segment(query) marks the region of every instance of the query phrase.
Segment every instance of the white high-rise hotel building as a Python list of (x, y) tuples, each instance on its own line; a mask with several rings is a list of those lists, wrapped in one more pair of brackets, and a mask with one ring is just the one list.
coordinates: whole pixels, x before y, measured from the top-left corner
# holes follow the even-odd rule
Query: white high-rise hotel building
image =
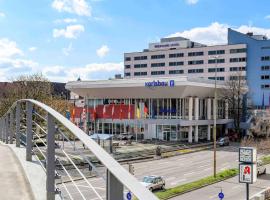
[(222, 45), (208, 46), (194, 42), (182, 37), (175, 37), (171, 38), (162, 38), (159, 43), (150, 43), (148, 49), (145, 49), (141, 52), (124, 53), (124, 74), (125, 78), (152, 77), (178, 75), (185, 75), (191, 78), (205, 78), (214, 80), (215, 76), (215, 67), (217, 67), (217, 80), (224, 80), (237, 79), (238, 77), (245, 78), (246, 74), (246, 69), (247, 55), (246, 51), (247, 45), (245, 44)]

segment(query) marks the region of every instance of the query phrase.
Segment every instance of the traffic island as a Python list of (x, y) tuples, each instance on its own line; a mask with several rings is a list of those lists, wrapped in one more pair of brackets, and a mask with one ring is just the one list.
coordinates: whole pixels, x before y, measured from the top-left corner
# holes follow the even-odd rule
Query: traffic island
[(196, 181), (188, 183), (171, 188), (163, 190), (164, 191), (155, 192), (155, 195), (160, 198), (158, 199), (165, 200), (166, 200), (179, 195), (196, 190), (209, 185), (231, 178), (237, 175), (238, 173), (238, 169), (230, 169), (217, 173), (216, 177), (212, 176), (200, 179)]

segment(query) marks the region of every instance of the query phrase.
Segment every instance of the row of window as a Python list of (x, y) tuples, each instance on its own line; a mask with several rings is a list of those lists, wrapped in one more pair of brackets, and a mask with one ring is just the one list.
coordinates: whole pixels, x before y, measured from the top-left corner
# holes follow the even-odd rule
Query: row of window
[(246, 71), (246, 67), (230, 67), (230, 71)]
[[(230, 71), (232, 72), (241, 71), (246, 71), (246, 67), (230, 67)], [(225, 68), (221, 67), (223, 68), (208, 68), (208, 72), (211, 73), (216, 71), (217, 69), (217, 72), (225, 72)], [(139, 65), (134, 65), (135, 68), (145, 68), (148, 66), (145, 64), (137, 64)], [(161, 67), (158, 65), (162, 64), (161, 68), (162, 67), (166, 64), (164, 63), (154, 63), (153, 62), (152, 67)], [(199, 72), (194, 72), (195, 73), (201, 73)], [(170, 65), (173, 66), (177, 66), (175, 65)], [(190, 72), (190, 73), (194, 73), (192, 72)], [(174, 71), (173, 69), (172, 71)]]
[[(216, 80), (223, 81), (226, 79), (223, 77), (216, 77)], [(209, 80), (215, 80), (215, 77), (208, 77)]]
[(265, 56), (261, 57), (261, 60), (264, 61), (270, 61), (270, 56)]
[[(208, 51), (208, 55), (218, 55), (225, 54), (225, 50), (210, 50), (212, 51)], [(203, 56), (204, 54), (203, 50), (198, 52), (188, 52), (188, 56), (190, 57), (197, 56)], [(230, 49), (230, 53), (244, 53), (246, 52), (246, 48), (243, 48), (239, 49)], [(172, 53), (174, 54), (169, 54), (169, 58), (184, 57), (184, 53)], [(161, 54), (157, 55), (151, 55), (151, 59), (161, 59), (165, 58), (165, 54)], [(135, 55), (134, 60), (147, 60), (148, 57), (146, 56), (136, 56)], [(131, 57), (125, 57), (125, 61), (131, 61)]]
[(270, 70), (270, 66), (263, 66), (262, 65), (261, 70), (266, 71)]
[(270, 75), (262, 75), (261, 78), (263, 80), (269, 80), (270, 79)]
[(270, 84), (265, 84), (261, 85), (261, 88), (264, 89), (270, 89)]

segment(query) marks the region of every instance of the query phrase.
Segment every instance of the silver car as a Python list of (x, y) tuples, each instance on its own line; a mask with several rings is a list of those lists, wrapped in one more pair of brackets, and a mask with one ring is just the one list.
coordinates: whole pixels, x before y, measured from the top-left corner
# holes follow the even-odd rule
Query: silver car
[(143, 181), (141, 183), (147, 188), (151, 191), (158, 189), (164, 189), (165, 187), (165, 180), (160, 176), (145, 176), (143, 179)]

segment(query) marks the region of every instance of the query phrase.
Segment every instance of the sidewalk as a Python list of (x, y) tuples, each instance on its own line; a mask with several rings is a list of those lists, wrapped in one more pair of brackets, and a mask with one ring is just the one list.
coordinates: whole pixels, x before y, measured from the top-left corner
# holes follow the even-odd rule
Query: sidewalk
[(0, 166), (0, 187), (1, 199), (14, 200), (22, 199), (25, 200), (32, 200), (34, 199), (29, 182), (28, 183), (27, 179), (24, 174), (24, 171), (20, 164), (18, 160), (12, 151), (8, 146), (1, 144), (0, 145), (0, 161), (1, 159)]
[[(191, 200), (198, 199), (198, 197), (203, 200), (214, 200), (219, 199), (218, 197), (218, 193), (222, 190), (224, 194), (224, 200), (245, 200), (246, 196), (246, 185), (238, 182), (239, 178), (238, 176), (232, 178), (197, 190), (169, 199), (172, 200)], [(264, 175), (259, 176), (257, 182), (254, 184), (250, 184), (250, 197), (253, 195), (270, 186), (270, 174), (266, 174)], [(267, 165), (267, 172), (269, 173), (270, 171), (270, 165)]]

